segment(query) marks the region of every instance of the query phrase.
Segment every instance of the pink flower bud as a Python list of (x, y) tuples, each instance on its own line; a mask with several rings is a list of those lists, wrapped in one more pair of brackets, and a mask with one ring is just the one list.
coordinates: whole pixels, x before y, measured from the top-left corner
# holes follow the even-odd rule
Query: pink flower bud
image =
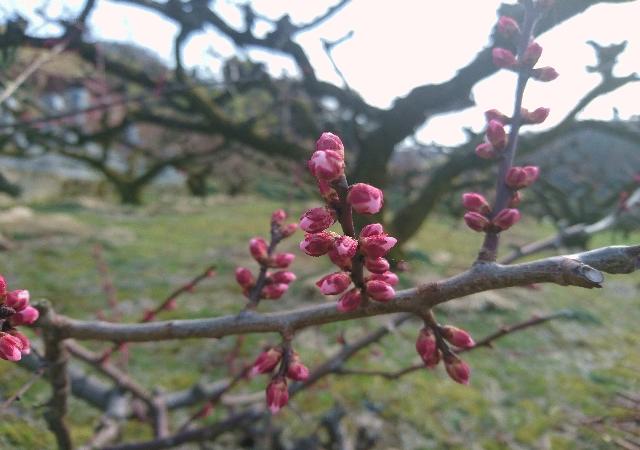
[(289, 285), (284, 283), (272, 283), (274, 284), (269, 284), (265, 286), (262, 290), (261, 294), (262, 298), (275, 300), (281, 298), (284, 293), (289, 289)]
[(292, 235), (296, 232), (298, 228), (298, 224), (296, 223), (291, 223), (284, 226), (282, 227), (280, 232), (283, 238), (286, 238)]
[(332, 225), (335, 221), (335, 212), (331, 209), (324, 207), (318, 207), (307, 210), (300, 219), (300, 228), (309, 233), (317, 233), (326, 229)]
[(380, 235), (384, 233), (383, 226), (379, 223), (372, 223), (374, 224), (369, 224), (363, 227), (359, 235), (360, 238), (363, 238), (376, 235)]
[(490, 223), (489, 219), (483, 215), (479, 213), (475, 212), (467, 212), (464, 216), (464, 220), (467, 226), (473, 230), (479, 232), (486, 231)]
[(382, 302), (386, 302), (392, 300), (395, 296), (395, 291), (391, 285), (383, 281), (379, 280), (371, 280), (366, 283), (366, 291), (369, 296), (374, 300)]
[(31, 350), (30, 343), (29, 339), (23, 334), (14, 329), (14, 330), (7, 331), (10, 335), (16, 338), (20, 341), (21, 345), (20, 350), (22, 355), (25, 355), (30, 354)]
[(330, 260), (337, 266), (341, 269), (346, 271), (350, 271), (352, 267), (352, 257), (345, 256), (341, 256), (336, 248), (332, 248), (328, 253)]
[(468, 385), (470, 378), (470, 367), (463, 361), (454, 355), (446, 355), (444, 358), (445, 367), (447, 372), (452, 379), (457, 382), (461, 384)]
[(298, 381), (304, 381), (308, 378), (309, 374), (309, 370), (301, 361), (299, 356), (297, 352), (293, 352), (287, 371), (287, 377), (293, 380)]
[(266, 261), (268, 257), (268, 245), (264, 239), (259, 237), (255, 237), (250, 240), (250, 247), (249, 245), (250, 252), (253, 257), (257, 262), (262, 263)]
[(519, 221), (521, 217), (520, 212), (516, 209), (511, 208), (507, 208), (500, 211), (492, 221), (492, 225), (502, 231), (506, 230), (512, 226)]
[(494, 159), (498, 154), (497, 150), (488, 142), (485, 142), (480, 144), (476, 147), (475, 152), (477, 156), (483, 159)]
[(364, 264), (365, 264), (366, 269), (375, 274), (380, 274), (384, 273), (388, 271), (390, 267), (390, 265), (387, 259), (380, 257), (376, 258), (365, 258)]
[(521, 167), (515, 166), (510, 168), (505, 177), (505, 182), (511, 189), (518, 190), (529, 186), (535, 182), (539, 175), (539, 168), (536, 166), (529, 166)]
[(250, 372), (249, 371), (249, 376), (253, 376), (266, 373), (271, 372), (281, 360), (283, 353), (281, 347), (274, 347), (261, 353), (254, 362)]
[(7, 284), (5, 279), (1, 274), (0, 276), (0, 296), (5, 295), (6, 293), (7, 288)]
[(392, 272), (388, 271), (380, 274), (374, 273), (368, 277), (368, 280), (377, 280), (382, 281), (392, 286), (396, 286), (398, 284), (399, 280), (398, 276)]
[(507, 136), (503, 124), (496, 120), (489, 121), (487, 126), (486, 135), (487, 139), (492, 146), (497, 150), (502, 150), (506, 147), (507, 143)]
[(523, 120), (523, 123), (528, 124), (540, 124), (544, 122), (548, 116), (550, 111), (549, 108), (540, 107), (535, 110), (531, 112), (523, 108), (522, 116)]
[(360, 291), (356, 288), (355, 288), (342, 295), (337, 304), (338, 311), (343, 312), (349, 312), (357, 309), (360, 305), (362, 298)]
[(282, 209), (278, 209), (272, 213), (271, 219), (271, 223), (276, 224), (282, 224), (287, 217), (287, 216), (286, 212)]
[(427, 328), (422, 328), (419, 334), (415, 345), (417, 353), (419, 354), (424, 363), (427, 368), (433, 368), (440, 362), (440, 353), (437, 347), (437, 344), (435, 336), (431, 329)]
[(523, 66), (528, 67), (533, 67), (538, 61), (542, 53), (542, 47), (537, 43), (532, 41), (528, 46), (523, 55), (521, 62)]
[(507, 116), (500, 112), (499, 110), (495, 109), (491, 109), (484, 112), (487, 123), (488, 122), (492, 121), (490, 120), (495, 120), (503, 124), (508, 124), (510, 121), (510, 117)]
[(0, 333), (0, 358), (11, 361), (19, 361), (22, 355), (21, 351), (22, 347), (22, 342), (16, 337), (10, 335), (6, 333)]
[(280, 283), (289, 284), (296, 280), (296, 276), (293, 272), (287, 271), (277, 271), (270, 276), (270, 279), (275, 283)]
[(557, 71), (552, 67), (544, 67), (540, 68), (531, 70), (531, 77), (539, 81), (546, 82), (555, 80), (559, 75)]
[(330, 150), (314, 152), (308, 163), (308, 166), (313, 176), (319, 179), (327, 181), (331, 181), (341, 177), (344, 173), (345, 164), (344, 161), (344, 157), (338, 152)]
[(490, 205), (485, 198), (481, 194), (472, 192), (470, 193), (464, 193), (462, 196), (462, 202), (463, 206), (466, 210), (479, 213), (485, 215), (490, 213), (491, 209)]
[(7, 293), (4, 305), (8, 307), (12, 308), (16, 311), (20, 311), (29, 305), (29, 301), (30, 297), (28, 290), (15, 290)]
[(351, 186), (347, 195), (347, 200), (355, 211), (360, 214), (373, 214), (377, 213), (381, 210), (383, 203), (383, 194), (381, 190), (365, 183), (357, 183)]
[(329, 182), (324, 180), (318, 179), (317, 184), (319, 191), (321, 195), (327, 204), (335, 203), (339, 201), (339, 197), (336, 190), (333, 188)]
[(333, 248), (333, 244), (335, 239), (334, 236), (326, 232), (319, 232), (321, 233), (310, 234), (306, 234), (304, 240), (300, 244), (300, 249), (308, 255), (316, 257), (326, 254), (329, 250)]
[(369, 258), (375, 258), (382, 257), (387, 254), (390, 249), (397, 243), (397, 239), (393, 237), (389, 236), (385, 233), (366, 237), (360, 239), (361, 251)]
[(498, 21), (497, 26), (498, 32), (504, 36), (510, 38), (519, 35), (520, 31), (519, 25), (513, 18), (506, 16), (501, 16)]
[(326, 295), (332, 295), (339, 294), (343, 292), (348, 288), (351, 283), (350, 275), (344, 272), (337, 272), (325, 276), (318, 281), (316, 283), (322, 293)]
[(508, 204), (509, 209), (510, 208), (514, 208), (518, 206), (520, 204), (522, 196), (520, 191), (515, 191), (517, 192), (514, 192)]
[(340, 236), (334, 243), (334, 248), (340, 257), (351, 258), (356, 255), (358, 245), (358, 241), (354, 239), (349, 236)]
[(289, 397), (288, 389), (286, 380), (282, 377), (275, 377), (269, 384), (266, 390), (266, 402), (268, 407), (272, 414), (276, 414), (281, 408), (287, 405)]
[(34, 323), (39, 317), (39, 311), (35, 308), (31, 306), (28, 306), (22, 310), (11, 316), (10, 321), (13, 326), (24, 325), (29, 325)]
[(510, 68), (514, 67), (517, 63), (515, 55), (510, 51), (506, 49), (497, 47), (492, 50), (492, 57), (494, 65), (500, 68)]
[(276, 268), (287, 268), (292, 263), (295, 258), (295, 255), (291, 253), (277, 253), (272, 260), (272, 266)]
[(250, 287), (254, 285), (255, 281), (254, 277), (252, 273), (248, 268), (242, 267), (238, 267), (235, 272), (236, 280), (240, 286), (245, 287)]
[(441, 328), (441, 332), (443, 337), (450, 343), (455, 346), (461, 348), (470, 348), (476, 345), (470, 334), (464, 330), (453, 326), (448, 325)]
[(336, 135), (332, 133), (328, 132), (324, 132), (316, 142), (316, 151), (332, 150), (340, 154), (344, 157), (344, 146), (340, 138)]

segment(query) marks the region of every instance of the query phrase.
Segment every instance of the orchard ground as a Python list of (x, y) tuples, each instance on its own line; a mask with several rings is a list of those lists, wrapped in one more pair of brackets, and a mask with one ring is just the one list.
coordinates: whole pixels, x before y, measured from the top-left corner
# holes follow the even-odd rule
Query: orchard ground
[[(482, 348), (463, 356), (473, 368), (471, 384), (465, 387), (452, 382), (441, 369), (415, 372), (396, 380), (356, 376), (332, 376), (298, 396), (272, 422), (287, 434), (301, 436), (310, 432), (307, 419), (318, 419), (338, 402), (350, 411), (344, 422), (352, 434), (361, 424), (379, 435), (378, 448), (422, 449), (426, 448), (477, 449), (524, 448), (583, 449), (610, 448), (622, 434), (617, 424), (629, 414), (629, 403), (620, 402), (619, 393), (638, 396), (640, 389), (640, 338), (638, 334), (640, 274), (608, 277), (601, 291), (545, 285), (530, 289), (507, 289), (456, 300), (436, 310), (439, 321), (468, 329), (477, 340), (502, 326), (567, 308), (576, 311), (576, 320), (557, 320), (500, 339), (493, 349)], [(135, 210), (100, 203), (64, 202), (31, 203), (21, 214), (27, 219), (1, 222), (2, 231), (16, 246), (3, 256), (2, 271), (13, 289), (29, 289), (33, 299), (48, 298), (58, 312), (77, 318), (95, 319), (98, 312), (132, 321), (212, 263), (218, 267), (216, 276), (201, 283), (193, 293), (179, 297), (177, 310), (162, 314), (159, 319), (213, 317), (241, 311), (245, 300), (232, 275), (238, 264), (256, 269), (248, 253), (248, 239), (256, 235), (267, 236), (271, 211), (284, 206), (295, 221), (306, 208), (320, 203), (285, 203), (254, 197), (213, 197), (205, 201), (165, 199)], [(228, 375), (226, 356), (237, 343), (236, 336), (217, 340), (192, 340), (130, 345), (127, 369), (136, 380), (147, 386), (166, 391), (188, 388), (198, 381), (212, 381)], [(411, 270), (401, 274), (401, 288), (466, 270), (475, 257), (483, 235), (469, 231), (461, 220), (433, 217), (407, 247)], [(41, 417), (41, 405), (48, 399), (48, 385), (40, 380), (0, 419), (0, 448), (41, 449), (55, 447)], [(263, 312), (335, 300), (320, 295), (313, 282), (333, 269), (326, 259), (306, 257), (296, 248), (303, 234), (299, 232), (280, 246), (298, 254), (292, 268), (299, 277), (284, 299), (259, 305)], [(386, 317), (341, 323), (301, 332), (294, 346), (310, 369), (338, 350), (341, 334), (348, 342), (388, 321)], [(350, 361), (348, 368), (394, 370), (419, 362), (414, 346), (420, 324), (412, 321)], [(90, 438), (101, 413), (73, 398), (69, 416), (76, 443)], [(509, 243), (523, 244), (554, 233), (552, 227), (526, 220), (506, 233), (501, 254), (507, 253)], [(109, 311), (92, 252), (100, 244), (118, 294), (118, 311)], [(6, 361), (0, 365), (0, 392), (6, 399), (32, 376)], [(242, 343), (235, 369), (253, 361), (263, 346), (278, 343), (277, 335), (249, 335)], [(639, 242), (640, 232), (627, 237), (605, 233), (592, 240), (592, 247)], [(142, 424), (125, 427), (125, 439), (150, 437), (149, 427)], [(263, 392), (265, 379), (258, 377), (230, 393)], [(234, 448), (228, 437), (219, 441), (220, 448)], [(104, 344), (89, 343), (92, 349), (104, 349)], [(205, 421), (216, 421), (216, 409)]]

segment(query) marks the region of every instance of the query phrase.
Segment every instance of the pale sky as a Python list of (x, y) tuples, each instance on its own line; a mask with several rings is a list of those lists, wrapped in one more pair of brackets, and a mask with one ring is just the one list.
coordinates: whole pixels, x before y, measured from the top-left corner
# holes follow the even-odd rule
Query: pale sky
[[(298, 41), (305, 48), (320, 78), (341, 84), (322, 48), (321, 38), (336, 40), (353, 29), (355, 35), (334, 50), (334, 57), (350, 86), (372, 104), (385, 107), (417, 85), (444, 81), (472, 59), (478, 50), (487, 44), (500, 0), (396, 0), (392, 1), (352, 0), (351, 4), (319, 27), (298, 37)], [(539, 64), (554, 66), (561, 76), (552, 83), (530, 83), (523, 106), (533, 109), (539, 106), (551, 107), (551, 114), (545, 126), (558, 122), (587, 90), (597, 84), (598, 76), (585, 72), (585, 66), (595, 62), (594, 52), (585, 42), (590, 39), (604, 45), (628, 40), (629, 44), (615, 72), (621, 76), (640, 69), (640, 34), (637, 29), (640, 18), (640, 0), (628, 4), (595, 6), (539, 38), (544, 51)], [(129, 42), (148, 48), (170, 64), (176, 26), (153, 13), (109, 0), (99, 0), (89, 21), (93, 34), (100, 39)], [(464, 140), (463, 126), (479, 130), (484, 126), (483, 111), (492, 107), (511, 113), (515, 75), (503, 71), (477, 85), (473, 91), (477, 106), (458, 113), (437, 117), (416, 133), (420, 141), (454, 145)], [(234, 48), (225, 38), (210, 29), (194, 36), (185, 47), (185, 64), (216, 73), (220, 67), (220, 59), (211, 54), (210, 49), (225, 56), (232, 54)], [(613, 107), (617, 107), (623, 119), (640, 112), (640, 83), (635, 83), (599, 99), (586, 109), (581, 118), (611, 119)], [(330, 5), (338, 1), (254, 0), (254, 8), (266, 16), (276, 18), (287, 11), (295, 23), (307, 21), (319, 15)], [(249, 50), (252, 59), (266, 62), (273, 74), (297, 75), (296, 67), (289, 59), (261, 51)], [(30, 17), (43, 0), (4, 0), (0, 12), (18, 10)], [(218, 0), (215, 7), (233, 25), (242, 26), (242, 18), (236, 6), (240, 1)], [(50, 0), (47, 12), (52, 18), (64, 11), (77, 11), (82, 0)], [(268, 31), (266, 24), (260, 31)]]

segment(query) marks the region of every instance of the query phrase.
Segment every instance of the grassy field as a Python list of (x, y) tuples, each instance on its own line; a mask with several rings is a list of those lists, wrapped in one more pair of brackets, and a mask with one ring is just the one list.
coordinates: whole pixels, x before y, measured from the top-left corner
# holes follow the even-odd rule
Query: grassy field
[[(612, 423), (629, 412), (617, 399), (617, 394), (640, 392), (640, 338), (636, 330), (640, 320), (639, 276), (609, 277), (602, 291), (542, 285), (538, 290), (510, 289), (457, 300), (438, 311), (439, 320), (469, 329), (477, 339), (501, 326), (562, 309), (573, 309), (580, 320), (556, 321), (501, 339), (493, 349), (481, 349), (465, 356), (474, 371), (468, 388), (451, 382), (441, 370), (416, 372), (393, 382), (378, 378), (332, 377), (293, 400), (291, 407), (274, 418), (274, 424), (285, 428), (285, 434), (304, 435), (310, 423), (339, 402), (351, 411), (345, 423), (351, 433), (364, 424), (381, 438), (378, 448), (419, 449), (595, 449), (616, 448), (618, 433)], [(218, 316), (240, 310), (244, 302), (232, 274), (237, 265), (253, 266), (246, 249), (249, 237), (267, 232), (270, 213), (281, 204), (246, 197), (241, 199), (213, 198), (205, 204), (190, 201), (164, 202), (137, 210), (105, 205), (82, 206), (77, 203), (30, 205), (33, 214), (22, 221), (0, 223), (1, 230), (18, 245), (4, 256), (0, 270), (14, 288), (29, 288), (34, 299), (49, 298), (58, 312), (79, 318), (95, 318), (99, 311), (131, 320), (210, 264), (217, 264), (217, 276), (201, 284), (195, 292), (180, 298), (177, 310), (163, 314), (162, 319)], [(140, 382), (166, 391), (185, 388), (200, 380), (212, 380), (227, 373), (223, 356), (236, 342), (235, 337), (219, 340), (130, 345), (129, 372)], [(402, 275), (403, 286), (455, 273), (468, 267), (476, 253), (482, 236), (462, 228), (460, 223), (446, 218), (430, 221), (408, 247), (412, 271)], [(51, 449), (53, 444), (41, 418), (41, 405), (47, 400), (48, 386), (40, 380), (0, 422), (0, 448)], [(334, 324), (301, 333), (293, 344), (311, 368), (339, 348), (338, 336), (351, 340), (388, 320), (384, 317), (353, 323)], [(394, 370), (418, 361), (413, 345), (419, 324), (411, 322), (351, 361), (350, 367)], [(330, 269), (326, 261), (299, 256), (293, 267), (300, 276), (285, 299), (260, 306), (266, 311), (326, 301), (313, 287), (313, 281)], [(76, 443), (89, 438), (100, 413), (74, 399), (70, 414)], [(116, 312), (108, 310), (92, 251), (99, 243), (117, 289), (119, 304)], [(30, 375), (5, 362), (0, 365), (0, 395), (12, 395)], [(509, 233), (507, 242), (524, 243), (549, 234), (552, 228), (526, 222)], [(241, 360), (252, 361), (261, 346), (276, 342), (273, 335), (250, 336), (242, 345)], [(593, 241), (594, 246), (625, 242), (606, 233)], [(149, 430), (132, 425), (124, 434), (142, 438)], [(264, 378), (243, 386), (247, 392), (264, 389)], [(289, 209), (296, 218), (306, 205), (294, 203)], [(296, 252), (296, 236), (282, 246)], [(640, 242), (640, 233), (627, 238), (627, 242)], [(586, 425), (600, 418), (601, 428)], [(92, 343), (97, 350), (105, 346)]]

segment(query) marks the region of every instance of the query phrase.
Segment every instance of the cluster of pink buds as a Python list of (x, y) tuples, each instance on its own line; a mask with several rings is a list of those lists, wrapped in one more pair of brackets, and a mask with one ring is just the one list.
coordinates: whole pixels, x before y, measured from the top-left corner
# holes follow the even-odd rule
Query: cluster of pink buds
[(20, 360), (23, 354), (29, 354), (31, 349), (29, 339), (14, 328), (20, 325), (28, 325), (33, 323), (39, 318), (39, 313), (37, 309), (29, 305), (29, 292), (26, 290), (21, 290), (7, 291), (7, 285), (5, 280), (0, 274), (0, 320), (1, 324), (0, 337), (0, 358), (11, 361), (16, 361)]
[(260, 354), (254, 363), (250, 371), (249, 376), (254, 376), (260, 374), (272, 373), (277, 366), (280, 365), (276, 373), (272, 378), (266, 390), (266, 399), (267, 405), (272, 413), (275, 414), (288, 403), (289, 395), (288, 391), (287, 378), (296, 381), (305, 381), (309, 375), (309, 369), (302, 363), (298, 353), (288, 347), (284, 348), (279, 346), (268, 349)]
[[(359, 183), (348, 186), (344, 173), (344, 146), (339, 137), (329, 132), (324, 132), (316, 143), (316, 149), (308, 163), (308, 167), (317, 180), (320, 192), (325, 201), (325, 206), (310, 209), (302, 215), (299, 225), (307, 234), (299, 246), (307, 255), (316, 257), (326, 255), (340, 270), (325, 276), (316, 283), (322, 293), (326, 295), (337, 295), (342, 294), (338, 302), (338, 309), (344, 312), (351, 311), (359, 307), (365, 295), (373, 300), (383, 302), (391, 300), (395, 295), (394, 287), (398, 282), (398, 276), (389, 271), (390, 265), (385, 256), (398, 241), (385, 233), (382, 225), (378, 223), (368, 225), (363, 228), (357, 237), (353, 228), (352, 211), (362, 214), (377, 214), (383, 206), (383, 194), (381, 190), (367, 184)], [(327, 230), (336, 220), (340, 221), (346, 235), (341, 235)], [(364, 276), (364, 268), (368, 271), (370, 275)], [(355, 287), (349, 289), (353, 283)]]
[[(250, 240), (249, 249), (252, 256), (260, 265), (260, 269), (257, 279), (249, 268), (238, 267), (235, 272), (236, 281), (242, 287), (243, 293), (254, 305), (261, 299), (279, 299), (287, 291), (289, 286), (296, 278), (294, 273), (286, 270), (295, 259), (295, 255), (291, 253), (276, 253), (275, 248), (281, 240), (290, 236), (297, 230), (297, 223), (284, 224), (288, 215), (280, 208), (271, 215), (271, 242), (267, 243), (265, 239), (256, 236)], [(274, 272), (269, 271), (270, 268), (282, 269)]]
[[(503, 185), (498, 189), (504, 192), (497, 196), (495, 207), (491, 207), (483, 195), (473, 192), (463, 194), (462, 202), (466, 212), (464, 216), (465, 223), (472, 229), (479, 232), (499, 233), (509, 228), (520, 220), (521, 215), (517, 207), (521, 200), (520, 190), (532, 185), (539, 176), (539, 168), (535, 166), (507, 166), (502, 173), (504, 174)], [(503, 16), (498, 21), (497, 30), (514, 49), (519, 48), (517, 56), (508, 48), (493, 48), (493, 61), (499, 67), (517, 72), (523, 80), (531, 78), (543, 81), (551, 81), (559, 75), (552, 67), (534, 68), (542, 53), (542, 46), (530, 40), (531, 30), (531, 23), (525, 34), (520, 25), (514, 18)], [(511, 125), (511, 134), (515, 136), (522, 125), (539, 124), (545, 121), (549, 114), (549, 108), (540, 107), (532, 111), (520, 107), (514, 117), (510, 117), (495, 109), (487, 110), (485, 114), (487, 125), (484, 142), (477, 146), (475, 151), (478, 156), (485, 159), (505, 158), (503, 164), (512, 159), (515, 151), (515, 138), (507, 135), (504, 126)], [(550, 6), (550, 1), (532, 3), (533, 11), (528, 11), (528, 15), (537, 14)]]
[(449, 347), (448, 343), (459, 349), (467, 349), (476, 345), (468, 332), (456, 327), (448, 325), (443, 326), (437, 325), (426, 325), (421, 329), (416, 342), (416, 349), (426, 368), (435, 368), (441, 360), (444, 362), (445, 368), (450, 377), (455, 381), (462, 384), (468, 384), (470, 379), (470, 367), (456, 355), (454, 351)]

